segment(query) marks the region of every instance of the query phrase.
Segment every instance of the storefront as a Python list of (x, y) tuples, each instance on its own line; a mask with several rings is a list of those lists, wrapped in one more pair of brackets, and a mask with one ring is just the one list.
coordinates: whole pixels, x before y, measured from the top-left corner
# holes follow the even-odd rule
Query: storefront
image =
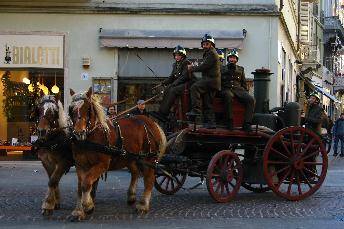
[(0, 53), (0, 74), (1, 78), (0, 91), (0, 120), (1, 124), (0, 133), (0, 139), (2, 143), (6, 142), (17, 145), (24, 145), (30, 142), (31, 136), (35, 134), (34, 118), (32, 116), (32, 112), (34, 108), (35, 102), (42, 94), (64, 94), (64, 77), (65, 73), (64, 64), (64, 34), (40, 33), (0, 33), (0, 46), (3, 50)]

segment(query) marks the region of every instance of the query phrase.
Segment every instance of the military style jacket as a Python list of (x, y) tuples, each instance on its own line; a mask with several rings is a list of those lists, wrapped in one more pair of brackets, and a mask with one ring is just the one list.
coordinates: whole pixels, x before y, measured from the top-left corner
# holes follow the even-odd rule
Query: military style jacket
[(309, 107), (305, 115), (305, 126), (313, 131), (318, 134), (322, 133), (321, 132), (321, 128), (323, 117), (324, 112), (323, 108), (319, 105), (318, 104), (314, 104), (310, 106)]
[(203, 62), (199, 65), (197, 66), (193, 66), (191, 70), (195, 72), (202, 72), (202, 80), (207, 81), (208, 81), (210, 86), (215, 89), (220, 90), (221, 88), (221, 74), (220, 69), (221, 63), (218, 56), (217, 52), (215, 48), (211, 47), (210, 49), (204, 52), (203, 57)]
[(187, 59), (181, 60), (183, 61), (173, 63), (172, 67), (172, 71), (169, 77), (169, 78), (164, 81), (163, 82), (164, 85), (178, 86), (179, 85), (188, 82), (194, 82), (196, 79), (195, 75), (193, 73), (189, 73), (187, 67), (190, 63)]
[(222, 66), (221, 69), (221, 83), (222, 89), (242, 90), (248, 90), (245, 77), (244, 68), (241, 66), (237, 65), (233, 65), (227, 64), (226, 66)]

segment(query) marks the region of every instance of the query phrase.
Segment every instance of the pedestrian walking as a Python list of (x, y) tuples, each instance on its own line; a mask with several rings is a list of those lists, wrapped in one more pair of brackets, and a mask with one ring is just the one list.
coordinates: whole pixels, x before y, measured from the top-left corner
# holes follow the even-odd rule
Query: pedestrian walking
[(341, 145), (341, 150), (340, 157), (344, 157), (344, 113), (341, 113), (340, 117), (335, 122), (333, 128), (334, 146), (334, 152), (333, 156), (337, 156), (338, 154), (337, 152), (339, 140)]

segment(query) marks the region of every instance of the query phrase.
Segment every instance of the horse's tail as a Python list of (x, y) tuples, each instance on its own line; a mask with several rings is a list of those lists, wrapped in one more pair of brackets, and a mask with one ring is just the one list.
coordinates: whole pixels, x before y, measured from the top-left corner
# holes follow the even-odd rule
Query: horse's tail
[(166, 136), (164, 132), (160, 126), (155, 122), (154, 122), (157, 127), (159, 131), (160, 136), (159, 149), (158, 160), (159, 160), (164, 156), (166, 149), (167, 145), (167, 141)]

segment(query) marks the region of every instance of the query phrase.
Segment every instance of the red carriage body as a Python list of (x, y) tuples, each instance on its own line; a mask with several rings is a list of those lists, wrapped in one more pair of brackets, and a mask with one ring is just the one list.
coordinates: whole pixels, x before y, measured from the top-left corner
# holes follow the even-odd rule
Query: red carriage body
[[(311, 195), (319, 189), (325, 178), (328, 164), (327, 153), (320, 137), (309, 130), (299, 126), (289, 126), (273, 130), (259, 126), (262, 118), (280, 120), (279, 116), (272, 114), (259, 114), (255, 124), (257, 124), (253, 132), (248, 133), (241, 130), (245, 109), (235, 98), (233, 104), (234, 130), (229, 130), (219, 127), (215, 129), (206, 129), (193, 124), (187, 123), (185, 114), (189, 109), (189, 93), (186, 87), (183, 97), (174, 105), (174, 116), (180, 121), (175, 123), (169, 142), (166, 155), (160, 163), (160, 168), (169, 173), (169, 175), (157, 169), (155, 186), (158, 191), (165, 194), (175, 194), (183, 185), (187, 176), (199, 177), (206, 180), (208, 191), (212, 198), (218, 202), (227, 202), (233, 199), (241, 186), (255, 192), (263, 192), (271, 190), (277, 195), (290, 200), (301, 200)], [(223, 99), (215, 97), (213, 105), (217, 123), (225, 124)], [(286, 121), (282, 123), (291, 123)]]

